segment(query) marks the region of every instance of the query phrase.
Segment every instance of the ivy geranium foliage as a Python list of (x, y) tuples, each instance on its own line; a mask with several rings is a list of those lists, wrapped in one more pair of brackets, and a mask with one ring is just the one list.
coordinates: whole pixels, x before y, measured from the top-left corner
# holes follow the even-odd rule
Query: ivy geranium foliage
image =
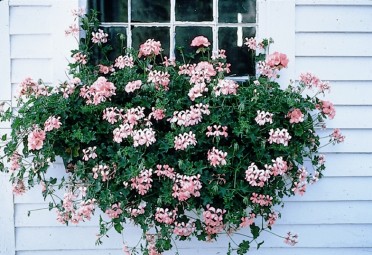
[[(15, 194), (21, 194), (36, 184), (41, 184), (44, 198), (51, 196), (50, 210), (57, 209), (57, 220), (65, 224), (89, 220), (97, 207), (108, 216), (100, 218), (99, 244), (110, 228), (126, 233), (122, 223), (129, 222), (140, 226), (143, 231), (142, 254), (159, 254), (174, 247), (173, 240), (187, 240), (194, 237), (201, 241), (215, 240), (223, 233), (232, 237), (240, 230), (240, 241), (230, 243), (227, 253), (245, 254), (251, 246), (262, 245), (257, 240), (263, 231), (269, 231), (280, 215), (276, 208), (284, 203), (282, 198), (304, 193), (308, 185), (322, 177), (325, 159), (318, 151), (321, 145), (315, 128), (323, 126), (325, 119), (335, 117), (333, 103), (319, 99), (330, 86), (310, 73), (303, 73), (298, 81), (283, 89), (276, 80), (279, 72), (289, 64), (285, 54), (275, 52), (270, 54), (266, 51), (272, 40), (246, 39), (247, 50), (254, 51), (257, 64), (257, 75), (243, 82), (237, 82), (226, 76), (230, 66), (226, 61), (226, 53), (222, 49), (212, 55), (208, 38), (197, 36), (190, 44), (197, 52), (190, 61), (182, 57), (177, 60), (162, 55), (161, 43), (153, 39), (144, 42), (138, 51), (122, 47), (120, 56), (112, 56), (109, 38), (98, 21), (93, 10), (88, 16), (76, 11), (81, 27), (71, 26), (65, 34), (75, 34), (84, 30), (86, 36), (80, 40), (78, 49), (72, 51), (72, 61), (69, 65), (71, 79), (53, 87), (27, 77), (20, 85), (17, 109), (2, 107), (2, 121), (11, 121), (11, 135), (2, 137), (4, 141), (2, 171), (10, 172)], [(49, 167), (58, 157), (63, 159), (67, 175), (63, 178), (46, 177)], [(337, 128), (325, 138), (325, 143), (338, 143), (345, 139)], [(284, 238), (285, 243), (293, 245), (298, 241), (295, 234), (288, 233)], [(124, 252), (129, 255), (138, 252), (140, 248), (124, 246)], [(65, 193), (59, 200), (55, 194), (61, 188)], [(304, 94), (304, 90), (314, 91), (311, 96)], [(123, 39), (123, 35), (118, 35), (118, 40)]]

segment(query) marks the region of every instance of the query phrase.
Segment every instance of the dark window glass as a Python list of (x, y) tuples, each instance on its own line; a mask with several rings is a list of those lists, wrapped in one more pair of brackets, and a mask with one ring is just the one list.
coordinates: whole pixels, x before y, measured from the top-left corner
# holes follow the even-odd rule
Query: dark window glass
[(110, 60), (113, 60), (120, 55), (126, 54), (125, 53), (125, 49), (127, 45), (127, 40), (126, 36), (127, 32), (125, 27), (110, 27), (105, 29), (108, 34), (108, 39), (111, 43), (110, 44), (113, 48), (109, 55)]
[(128, 8), (127, 1), (108, 1), (92, 0), (88, 0), (88, 8), (97, 10), (99, 12), (99, 16), (98, 17), (100, 21), (105, 22), (127, 22), (128, 18)]
[(248, 51), (248, 48), (244, 44), (244, 38), (249, 37), (255, 36), (255, 28), (219, 28), (218, 37), (219, 35), (219, 48), (226, 50), (227, 57), (227, 61), (231, 64), (231, 74), (242, 75), (251, 74), (249, 75), (254, 75), (255, 73), (254, 55), (253, 55), (252, 51)]
[[(126, 27), (103, 27), (104, 32), (108, 34), (108, 39), (112, 48), (107, 54), (108, 60), (113, 61), (120, 55), (126, 54), (125, 53), (125, 49), (127, 45), (126, 31)], [(102, 64), (102, 61), (106, 61), (107, 59), (103, 57), (99, 49), (95, 44), (95, 47), (93, 47), (93, 55), (91, 59), (92, 60), (94, 64)]]
[(219, 0), (219, 23), (256, 23), (256, 0)]
[(170, 0), (132, 0), (131, 5), (131, 14), (132, 22), (170, 22)]
[[(195, 47), (190, 46), (191, 43), (194, 38), (201, 35), (206, 37), (211, 44), (210, 48), (212, 48), (213, 43), (212, 38), (212, 28), (208, 27), (191, 27), (187, 26), (189, 27), (176, 27), (176, 46), (182, 46), (184, 50), (183, 50), (186, 55), (190, 53), (195, 53), (195, 52), (197, 48)], [(178, 50), (176, 50), (176, 55), (177, 59), (180, 59), (180, 55)]]
[(213, 19), (213, 1), (211, 0), (176, 0), (176, 8), (175, 12), (177, 21), (212, 21)]
[(165, 27), (132, 27), (132, 44), (134, 49), (138, 50), (140, 45), (146, 41), (148, 39), (153, 39), (156, 41), (160, 41), (161, 45), (164, 50), (161, 54), (169, 56), (169, 32), (169, 28)]

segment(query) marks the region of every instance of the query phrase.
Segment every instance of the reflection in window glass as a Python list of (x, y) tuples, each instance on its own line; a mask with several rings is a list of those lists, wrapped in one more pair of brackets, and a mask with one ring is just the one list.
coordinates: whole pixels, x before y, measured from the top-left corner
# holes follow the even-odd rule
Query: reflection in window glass
[(112, 50), (109, 54), (109, 58), (110, 60), (114, 60), (117, 56), (125, 54), (125, 49), (127, 45), (126, 31), (126, 27), (110, 27), (105, 29), (108, 34), (108, 40), (110, 40), (113, 49)]
[(213, 19), (213, 1), (211, 0), (204, 0), (200, 1), (196, 0), (176, 0), (176, 20), (181, 21), (212, 21)]
[(153, 39), (156, 41), (160, 41), (162, 46), (164, 50), (161, 54), (169, 56), (169, 28), (165, 27), (132, 27), (132, 42), (133, 48), (137, 50), (141, 44), (145, 42), (148, 39)]
[(254, 55), (253, 55), (252, 51), (248, 51), (248, 48), (244, 44), (244, 38), (249, 37), (255, 36), (255, 28), (219, 28), (218, 36), (219, 36), (219, 49), (225, 49), (227, 53), (227, 60), (231, 65), (231, 74), (242, 75), (248, 75), (246, 74), (254, 75), (255, 73)]
[(219, 0), (219, 22), (224, 23), (256, 23), (256, 0)]
[(94, 44), (93, 50), (93, 54), (90, 58), (93, 63), (97, 65), (107, 61), (107, 60), (112, 61), (113, 61), (120, 55), (126, 54), (125, 53), (125, 49), (127, 45), (127, 40), (126, 35), (127, 29), (124, 27), (103, 27), (104, 32), (108, 34), (108, 39), (112, 48), (107, 54), (108, 59), (103, 59), (103, 55), (101, 54), (101, 50)]
[[(200, 36), (201, 35), (207, 37), (209, 42), (213, 45), (212, 34), (212, 28), (208, 27), (177, 27), (176, 30), (176, 45), (179, 46), (183, 46), (183, 50), (184, 54), (195, 53), (196, 49), (196, 47), (191, 47), (190, 45), (192, 41), (196, 36)], [(180, 55), (178, 51), (176, 49), (176, 56), (179, 60), (180, 59)], [(212, 48), (211, 45), (210, 48)]]
[(88, 0), (88, 8), (97, 10), (99, 12), (99, 16), (98, 17), (100, 21), (105, 22), (127, 22), (128, 18), (128, 8), (127, 1), (108, 1), (92, 0)]
[(131, 7), (132, 12), (131, 14), (132, 18), (132, 22), (170, 22), (170, 0), (132, 0)]
[[(124, 53), (123, 46), (137, 48), (148, 39), (153, 39), (162, 43), (163, 55), (175, 56), (179, 60), (183, 60), (176, 47), (182, 47), (186, 57), (195, 54), (195, 47), (190, 46), (192, 39), (201, 35), (207, 37), (211, 44), (209, 49), (226, 49), (228, 60), (232, 65), (231, 70), (231, 75), (255, 75), (255, 67), (253, 56), (244, 45), (244, 37), (255, 36), (256, 18), (256, 0), (158, 0), (87, 0), (89, 8), (93, 8), (100, 12), (99, 19), (104, 22), (105, 30), (109, 35), (109, 39), (114, 40), (113, 51), (109, 54), (110, 59)], [(122, 34), (122, 40), (115, 38), (118, 33)], [(198, 61), (202, 54), (197, 54), (194, 60)], [(214, 16), (214, 11), (218, 11), (218, 15)], [(109, 24), (119, 22), (122, 24)], [(175, 20), (170, 16), (175, 15)], [(96, 60), (99, 59), (99, 52), (97, 56)], [(171, 35), (174, 31), (176, 36)]]

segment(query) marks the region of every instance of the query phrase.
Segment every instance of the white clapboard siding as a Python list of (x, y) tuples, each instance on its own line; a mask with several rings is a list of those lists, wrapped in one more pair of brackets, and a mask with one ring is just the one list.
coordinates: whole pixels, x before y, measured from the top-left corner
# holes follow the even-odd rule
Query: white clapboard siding
[[(333, 102), (336, 106), (336, 116), (333, 121), (327, 122), (327, 130), (317, 132), (322, 136), (330, 133), (333, 128), (341, 128), (341, 132), (347, 137), (345, 143), (326, 147), (321, 150), (327, 157), (325, 178), (316, 184), (308, 187), (308, 192), (302, 197), (289, 198), (287, 203), (283, 210), (283, 217), (278, 224), (298, 224), (297, 219), (302, 215), (304, 225), (299, 228), (299, 232), (310, 226), (314, 231), (318, 228), (326, 228), (325, 232), (319, 230), (319, 237), (333, 240), (326, 249), (318, 249), (321, 245), (306, 249), (295, 247), (294, 251), (287, 254), (368, 254), (372, 250), (370, 241), (360, 239), (361, 230), (360, 226), (371, 226), (372, 220), (369, 216), (372, 192), (369, 188), (372, 174), (372, 126), (368, 123), (372, 118), (372, 112), (369, 107), (372, 102), (370, 95), (372, 88), (372, 51), (370, 46), (372, 42), (372, 1), (366, 0), (332, 0), (297, 0), (296, 5), (296, 76), (303, 72), (312, 72), (324, 80), (329, 80), (332, 88), (331, 93), (326, 95), (325, 99)], [(342, 236), (347, 232), (356, 234), (350, 242), (345, 241)], [(330, 234), (330, 226), (339, 230), (339, 234)], [(338, 248), (332, 249), (334, 243)], [(307, 237), (314, 240), (318, 237)], [(318, 240), (323, 243), (328, 241)]]
[(331, 101), (336, 105), (372, 105), (372, 97), (370, 96), (372, 93), (372, 81), (330, 81), (331, 89), (331, 93), (326, 93), (326, 98)]
[[(320, 149), (321, 153), (331, 152), (332, 153), (367, 153), (372, 154), (372, 143), (367, 142), (372, 140), (372, 129), (342, 129), (342, 134), (346, 136), (345, 142), (338, 144), (335, 146), (327, 146)], [(330, 135), (332, 132), (332, 130), (326, 130), (322, 131), (317, 131), (321, 137)], [(328, 139), (324, 137), (321, 141), (323, 145), (328, 144)]]
[[(251, 255), (300, 255), (305, 254), (328, 255), (368, 255), (372, 253), (372, 248), (356, 248), (352, 249), (348, 248), (296, 248), (292, 247), (280, 248), (265, 248), (264, 244), (258, 251), (254, 248), (248, 253)], [(62, 251), (38, 251), (38, 255), (121, 255), (123, 254), (121, 250), (106, 250), (102, 251), (98, 250), (70, 250), (68, 251), (64, 250)], [(203, 249), (194, 249), (190, 251), (190, 249), (179, 249), (179, 254), (208, 255), (225, 254), (226, 249), (215, 248)], [(34, 251), (21, 251), (16, 254), (21, 255), (35, 255)], [(171, 251), (163, 254), (166, 255), (175, 255)]]
[[(346, 37), (344, 32), (338, 33), (297, 33), (296, 40), (296, 45), (302, 45), (296, 48), (296, 56), (308, 56), (312, 57), (317, 56), (362, 56), (360, 57), (372, 56), (372, 47), (369, 46), (372, 45), (372, 33), (349, 33)], [(372, 7), (371, 12), (372, 14)]]
[[(16, 35), (11, 35), (11, 46), (12, 44), (11, 53), (11, 58), (14, 59), (40, 59), (40, 58), (44, 59), (48, 59), (52, 58), (53, 54), (52, 47), (52, 39), (50, 35), (46, 34), (41, 35), (29, 34), (20, 34)], [(34, 46), (37, 45), (37, 47)]]
[[(348, 5), (338, 4), (336, 3), (332, 5), (319, 5), (315, 4), (311, 5), (298, 5), (296, 8), (296, 32), (352, 32), (350, 33), (359, 32), (372, 32), (371, 23), (372, 25), (372, 6), (360, 5), (356, 4), (352, 6), (353, 1), (342, 1), (350, 3)], [(314, 1), (317, 3), (322, 1)]]
[(327, 121), (327, 128), (333, 128), (350, 129), (354, 128), (363, 129), (372, 129), (372, 106), (345, 106), (338, 105), (336, 108), (336, 115), (333, 120)]
[[(259, 240), (265, 240), (264, 247), (257, 251), (253, 247), (249, 254), (258, 255), (340, 255), (357, 255), (372, 254), (372, 219), (370, 215), (372, 208), (372, 191), (368, 188), (372, 182), (372, 142), (372, 89), (372, 0), (322, 0), (268, 1), (258, 0), (263, 5), (272, 5), (272, 7), (258, 13), (260, 27), (258, 33), (267, 36), (273, 36), (269, 29), (275, 21), (271, 17), (279, 17), (283, 30), (275, 29), (275, 50), (283, 50), (283, 46), (288, 46), (287, 52), (294, 67), (289, 71), (297, 76), (301, 73), (311, 71), (322, 79), (331, 81), (332, 91), (325, 99), (335, 102), (337, 114), (333, 122), (327, 123), (327, 130), (319, 131), (322, 136), (331, 133), (333, 128), (341, 128), (346, 140), (344, 144), (323, 148), (322, 152), (326, 155), (327, 167), (324, 178), (314, 185), (308, 186), (308, 192), (302, 197), (287, 198), (285, 208), (279, 208), (282, 216), (273, 229), (274, 233), (284, 236), (288, 231), (299, 234), (299, 243), (294, 247), (286, 246), (282, 240), (266, 232)], [(72, 41), (66, 42), (63, 32), (69, 21), (60, 17), (68, 17), (65, 4), (77, 3), (77, 0), (52, 1), (48, 0), (10, 0), (10, 25), (9, 29), (11, 49), (8, 56), (12, 70), (7, 90), (14, 96), (18, 83), (28, 76), (53, 84), (65, 78), (66, 58)], [(91, 221), (80, 225), (67, 227), (57, 222), (55, 213), (47, 210), (33, 211), (30, 217), (26, 216), (28, 211), (49, 206), (41, 196), (40, 187), (36, 187), (22, 196), (14, 197), (15, 250), (17, 255), (111, 255), (122, 254), (122, 237), (114, 232), (110, 233), (110, 239), (104, 239), (104, 246), (95, 246), (98, 211)], [(203, 255), (226, 254), (229, 237), (224, 236), (217, 242), (212, 243), (190, 242), (177, 242), (180, 255), (198, 254)], [(131, 245), (136, 244), (141, 233), (137, 227), (128, 226), (124, 235), (124, 241)], [(60, 177), (64, 174), (63, 165), (59, 162), (50, 167), (51, 174)], [(297, 5), (288, 9), (294, 11), (283, 17), (280, 8), (287, 7), (289, 2)], [(237, 241), (241, 240), (242, 236), (235, 236)], [(165, 254), (175, 254), (174, 250)], [(1, 236), (0, 241), (7, 240)]]
[(12, 73), (11, 77), (12, 83), (19, 83), (27, 77), (31, 77), (36, 81), (41, 78), (45, 82), (52, 82), (52, 59), (12, 59), (11, 67), (12, 69)]
[(24, 1), (24, 4), (15, 5), (11, 6), (10, 11), (10, 35), (17, 34), (52, 34), (52, 21), (51, 23), (52, 17), (51, 6), (46, 5), (38, 6), (28, 6)]
[[(370, 224), (370, 213), (372, 209), (372, 203), (369, 201), (361, 201), (350, 201), (346, 207), (343, 201), (308, 201), (300, 203), (296, 202), (287, 202), (283, 208), (276, 208), (284, 217), (277, 221), (277, 225), (299, 224), (297, 225), (306, 224)], [(43, 210), (38, 210), (47, 207), (46, 204), (16, 204), (15, 209), (15, 225), (17, 228), (38, 227), (50, 227), (48, 226), (65, 228), (65, 225), (56, 221), (56, 213), (51, 212), (47, 209)], [(97, 211), (90, 221), (83, 222), (79, 223), (78, 227), (96, 227), (100, 213)], [(31, 216), (28, 216), (28, 210), (36, 210), (31, 212)], [(316, 187), (312, 187), (309, 189), (316, 189)], [(303, 215), (309, 215), (306, 217)]]
[[(85, 227), (47, 228), (40, 227), (36, 228), (17, 228), (16, 233), (16, 238), (24, 240), (37, 231), (38, 237), (32, 242), (20, 242), (16, 244), (16, 250), (49, 250), (58, 249), (73, 250), (117, 248), (121, 247), (121, 239), (114, 233), (100, 246), (95, 246), (94, 242), (96, 238), (94, 234), (98, 231), (96, 227), (89, 228)], [(340, 242), (347, 247), (364, 247), (368, 248), (368, 242), (372, 233), (372, 229), (370, 225), (364, 224), (357, 224), (351, 225), (347, 224), (331, 225), (298, 225), (292, 224), (290, 225), (278, 225), (273, 232), (283, 235), (289, 231), (293, 231), (301, 236), (301, 240), (296, 247), (300, 247), (313, 248), (311, 247), (326, 248), (331, 247), (338, 248)], [(212, 243), (205, 243), (193, 241), (189, 242), (177, 242), (178, 248), (214, 248), (218, 247), (226, 249), (227, 245), (230, 240), (226, 235), (222, 235), (218, 242)], [(271, 247), (288, 247), (281, 239), (274, 236), (270, 233), (264, 232), (259, 239), (268, 241)], [(138, 239), (133, 237), (140, 234), (140, 229), (130, 226), (126, 226), (127, 236), (124, 240), (131, 245), (135, 244)], [(242, 241), (246, 237), (239, 235), (234, 235), (233, 238), (238, 242)], [(249, 229), (244, 229), (241, 233), (249, 235), (250, 233)]]
[[(354, 57), (348, 56), (350, 57), (296, 57), (296, 77), (298, 77), (301, 73), (310, 71), (317, 74), (321, 79), (326, 80), (334, 80), (338, 81), (341, 80), (366, 81), (372, 80), (372, 57)], [(323, 68), (325, 67), (331, 67), (329, 68)]]

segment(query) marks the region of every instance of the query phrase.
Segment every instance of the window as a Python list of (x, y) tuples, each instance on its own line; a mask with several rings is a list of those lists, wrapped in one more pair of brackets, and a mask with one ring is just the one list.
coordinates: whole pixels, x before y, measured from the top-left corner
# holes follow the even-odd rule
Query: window
[(164, 54), (173, 57), (177, 57), (177, 51), (174, 46), (183, 46), (186, 53), (193, 50), (190, 46), (191, 40), (198, 35), (205, 35), (213, 45), (213, 50), (223, 49), (227, 50), (228, 60), (232, 65), (232, 74), (239, 75), (254, 74), (254, 58), (244, 45), (244, 38), (255, 36), (257, 23), (256, 22), (256, 0), (159, 0), (155, 1), (151, 0), (122, 0), (118, 1), (92, 0), (88, 0), (88, 8), (94, 8), (100, 12), (100, 19), (112, 39), (119, 33), (126, 35), (124, 42), (117, 42), (117, 48), (124, 44), (128, 47), (138, 48), (140, 44), (148, 39), (152, 38), (161, 42), (164, 50)]

